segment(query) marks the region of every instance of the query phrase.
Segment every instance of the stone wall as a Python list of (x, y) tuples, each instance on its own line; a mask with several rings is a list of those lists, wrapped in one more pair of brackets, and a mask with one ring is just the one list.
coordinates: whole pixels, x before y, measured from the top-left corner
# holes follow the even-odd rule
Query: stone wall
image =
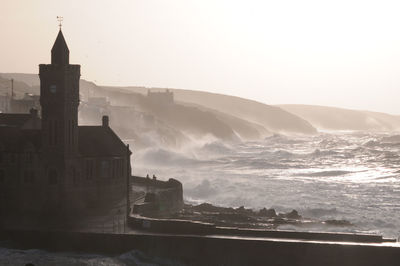
[(183, 190), (182, 183), (177, 180), (172, 178), (167, 181), (162, 181), (154, 179), (135, 176), (131, 176), (131, 186), (139, 186), (143, 188), (146, 193), (154, 193), (154, 199), (151, 203), (138, 205), (135, 209), (140, 212), (145, 211), (143, 212), (149, 211), (155, 213), (172, 213), (180, 211), (183, 207)]
[(37, 249), (48, 249), (52, 251), (68, 251), (91, 252), (111, 254), (119, 254), (133, 250), (139, 250), (149, 255), (174, 259), (189, 265), (289, 265), (328, 266), (339, 265), (346, 266), (399, 265), (400, 257), (400, 248), (395, 246), (387, 246), (379, 244), (364, 244), (342, 243), (293, 240), (289, 241), (285, 240), (256, 238), (227, 237), (180, 235), (140, 234), (115, 234), (93, 233), (50, 231), (8, 231), (0, 232), (0, 240), (12, 240), (12, 243), (18, 243), (14, 248)]

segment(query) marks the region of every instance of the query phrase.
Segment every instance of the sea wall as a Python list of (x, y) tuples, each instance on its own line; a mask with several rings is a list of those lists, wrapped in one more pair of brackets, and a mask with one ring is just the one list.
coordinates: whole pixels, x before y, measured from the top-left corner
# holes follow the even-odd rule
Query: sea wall
[(130, 228), (140, 230), (157, 233), (178, 234), (219, 235), (228, 236), (259, 237), (283, 239), (291, 239), (317, 241), (342, 242), (363, 243), (382, 243), (387, 242), (395, 243), (396, 239), (388, 239), (384, 238), (380, 235), (366, 234), (340, 233), (320, 232), (310, 232), (294, 231), (276, 230), (254, 229), (245, 228), (225, 227), (215, 226), (214, 224), (196, 221), (173, 219), (159, 219), (146, 217), (132, 213), (128, 218), (128, 224)]
[(52, 251), (73, 251), (109, 254), (119, 254), (134, 249), (142, 251), (150, 255), (174, 259), (189, 265), (304, 265), (312, 266), (317, 265), (367, 266), (374, 265), (397, 266), (400, 260), (400, 248), (391, 246), (358, 244), (341, 244), (330, 242), (318, 242), (294, 241), (271, 239), (211, 236), (168, 235), (146, 234), (139, 233), (133, 234), (115, 234), (93, 233), (64, 232), (50, 231), (46, 232), (36, 231), (2, 231), (0, 235), (0, 240), (11, 240), (17, 248), (25, 248), (46, 249)]
[[(183, 190), (182, 183), (175, 179), (170, 178), (168, 181), (163, 181), (150, 178), (141, 177), (135, 176), (131, 176), (131, 186), (139, 186), (143, 188), (148, 192), (150, 191), (155, 194), (156, 206), (153, 205), (149, 206), (140, 206), (138, 209), (152, 208), (152, 211), (172, 213), (181, 210), (183, 207)], [(156, 210), (153, 209), (156, 208)]]

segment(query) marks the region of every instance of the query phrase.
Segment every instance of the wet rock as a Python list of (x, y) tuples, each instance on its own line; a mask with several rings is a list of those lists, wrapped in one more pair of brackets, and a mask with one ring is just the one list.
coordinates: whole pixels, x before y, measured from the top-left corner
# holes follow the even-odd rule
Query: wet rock
[(283, 215), (282, 216), (289, 219), (301, 219), (301, 214), (300, 216), (296, 210), (292, 210), (291, 212)]
[(260, 216), (266, 217), (270, 218), (277, 217), (276, 211), (273, 209), (268, 209), (264, 208), (260, 210), (259, 213)]
[(196, 206), (192, 206), (192, 208), (194, 211), (203, 212), (213, 212), (217, 213), (222, 212), (233, 211), (233, 209), (232, 208), (228, 208), (215, 206), (211, 204), (207, 203), (203, 203), (201, 204)]
[(346, 220), (337, 220), (331, 219), (333, 220), (327, 220), (323, 222), (328, 225), (341, 226), (350, 226), (354, 225), (350, 222)]
[(250, 217), (239, 213), (219, 213), (216, 218), (219, 220), (222, 220), (227, 221), (230, 223), (247, 223), (255, 220)]
[(235, 212), (240, 214), (247, 215), (254, 215), (254, 213), (252, 209), (247, 209), (243, 206), (239, 206), (241, 207), (235, 209)]

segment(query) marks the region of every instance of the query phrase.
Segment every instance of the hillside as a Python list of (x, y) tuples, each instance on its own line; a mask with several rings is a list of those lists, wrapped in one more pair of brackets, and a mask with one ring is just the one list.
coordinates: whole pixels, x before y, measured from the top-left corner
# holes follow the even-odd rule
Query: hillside
[(13, 79), (26, 84), (27, 86), (32, 87), (38, 86), (40, 85), (39, 76), (38, 74), (34, 74), (16, 73), (0, 73), (0, 76), (4, 78), (5, 79), (9, 79), (13, 78)]
[[(313, 134), (317, 132), (315, 128), (305, 120), (278, 107), (269, 105), (254, 101), (238, 97), (200, 91), (195, 91), (179, 89), (168, 89), (174, 92), (175, 100), (179, 102), (190, 103), (214, 110), (222, 113), (229, 114), (238, 118), (244, 120), (260, 125), (271, 132), (280, 133)], [(123, 87), (122, 89), (143, 94), (146, 94), (149, 88), (141, 87)], [(152, 91), (163, 91), (166, 89), (156, 88), (151, 88)], [(113, 89), (113, 87), (104, 87), (106, 88)]]
[[(173, 89), (176, 102), (184, 106), (199, 109), (203, 114), (212, 115), (208, 120), (199, 113), (197, 119), (201, 118), (205, 125), (207, 124), (208, 129), (194, 130), (200, 132), (210, 130), (210, 125), (215, 118), (222, 127), (218, 130), (217, 135), (225, 134), (231, 131), (244, 139), (256, 139), (264, 137), (273, 133), (282, 133), (311, 134), (316, 133), (316, 129), (311, 126), (308, 122), (280, 108), (237, 97), (198, 91), (183, 90)], [(103, 96), (108, 97), (113, 105), (120, 105), (131, 106), (138, 105), (143, 107), (143, 100), (137, 94), (145, 95), (148, 89), (144, 87), (116, 87), (98, 86), (92, 82), (80, 80), (81, 92), (81, 97), (84, 101), (88, 95), (93, 96)], [(38, 75), (34, 74), (6, 73), (0, 75), (25, 82), (34, 87), (30, 90), (38, 91), (39, 80)], [(223, 124), (231, 129), (222, 129)], [(164, 91), (164, 89), (155, 88), (154, 90)], [(160, 112), (159, 115), (165, 115)], [(193, 119), (188, 119), (192, 122)]]
[[(219, 113), (204, 107), (188, 104), (176, 103), (160, 106), (151, 102), (145, 95), (117, 88), (100, 87), (91, 82), (80, 80), (81, 105), (79, 110), (80, 124), (100, 124), (102, 114), (110, 115), (111, 125), (125, 139), (133, 139), (137, 147), (155, 146), (159, 145), (171, 147), (179, 147), (192, 139), (197, 139), (212, 136), (217, 139), (227, 141), (248, 140), (260, 139), (271, 134), (263, 127), (235, 117), (228, 114)], [(18, 91), (38, 93), (39, 80), (37, 75), (27, 74), (5, 74), (4, 82), (10, 84), (9, 78), (15, 78), (15, 84), (19, 83), (24, 84), (23, 89), (18, 87)], [(88, 102), (89, 97), (106, 97), (111, 105), (99, 107)], [(31, 87), (17, 79), (19, 78), (33, 86)]]
[(315, 127), (322, 130), (356, 130), (386, 131), (396, 131), (400, 130), (400, 116), (392, 115), (384, 113), (347, 109), (332, 107), (308, 105), (278, 105), (283, 109), (296, 115), (310, 122)]
[[(14, 95), (18, 98), (22, 98), (25, 93), (39, 94), (39, 90), (31, 87), (23, 81), (19, 80), (20, 79), (15, 79), (14, 82)], [(0, 74), (0, 95), (7, 95), (5, 94), (11, 95), (11, 83), (10, 78), (3, 74)]]
[[(152, 132), (162, 139), (162, 132), (168, 132), (168, 139), (162, 140), (171, 143), (182, 143), (182, 139), (191, 139), (191, 134), (196, 138), (209, 135), (226, 140), (234, 140), (239, 138), (243, 140), (253, 140), (260, 139), (273, 133), (313, 134), (317, 132), (316, 127), (320, 130), (357, 130), (390, 131), (400, 130), (400, 116), (368, 111), (354, 110), (332, 107), (305, 105), (283, 105), (273, 106), (233, 96), (197, 91), (169, 89), (174, 92), (175, 104), (168, 106), (159, 106), (149, 103), (146, 96), (148, 88), (142, 87), (119, 87), (99, 86), (94, 83), (81, 79), (81, 99), (83, 104), (89, 97), (107, 97), (113, 106), (124, 106), (129, 107), (138, 112), (138, 117), (146, 116), (157, 122), (151, 123), (143, 123), (137, 119), (132, 123), (128, 116), (120, 114), (122, 109), (113, 108), (112, 118), (126, 122), (118, 124), (118, 131), (123, 132), (127, 136), (139, 136), (142, 132)], [(14, 90), (18, 98), (25, 93), (39, 94), (39, 78), (37, 74), (6, 73), (0, 73), (0, 96), (10, 92), (10, 78), (15, 78)], [(95, 115), (91, 114), (82, 117), (96, 117), (94, 121), (80, 120), (84, 123), (99, 123), (101, 112)], [(164, 91), (165, 89), (151, 87), (151, 91)], [(139, 130), (137, 123), (147, 125)], [(135, 135), (128, 133), (134, 131)]]

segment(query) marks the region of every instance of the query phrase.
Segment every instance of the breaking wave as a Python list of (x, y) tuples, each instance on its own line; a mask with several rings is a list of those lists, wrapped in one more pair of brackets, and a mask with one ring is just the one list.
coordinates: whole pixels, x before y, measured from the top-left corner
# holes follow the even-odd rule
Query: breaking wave
[(317, 177), (324, 177), (339, 176), (346, 175), (352, 173), (351, 171), (336, 170), (332, 170), (330, 171), (323, 171), (307, 173), (300, 173), (295, 175), (300, 176)]
[(313, 209), (307, 208), (303, 210), (302, 211), (303, 214), (307, 216), (319, 218), (326, 216), (334, 216), (338, 214), (339, 212), (336, 207), (333, 208), (326, 209), (322, 208), (315, 208)]
[[(338, 220), (342, 219), (349, 220), (354, 226), (345, 229), (355, 232), (378, 232), (389, 237), (398, 237), (399, 232), (392, 227), (383, 224), (394, 224), (396, 228), (400, 228), (400, 153), (400, 135), (392, 135), (385, 133), (347, 133), (336, 134), (325, 133), (314, 136), (295, 136), (273, 135), (262, 140), (228, 144), (216, 139), (202, 140), (181, 150), (149, 149), (136, 154), (134, 164), (140, 166), (135, 169), (139, 174), (153, 168), (164, 179), (173, 177), (183, 181), (185, 198), (193, 202), (209, 202), (216, 205), (237, 207), (242, 205), (253, 208), (274, 207), (278, 211), (287, 211), (293, 209), (304, 211), (304, 216), (316, 217), (323, 216)], [(326, 226), (323, 230), (334, 231), (338, 228)], [(385, 220), (387, 223), (379, 223), (378, 220)]]
[(176, 166), (189, 165), (193, 165), (201, 163), (201, 161), (188, 157), (181, 153), (176, 152), (163, 149), (148, 149), (142, 153), (136, 158), (139, 162), (147, 164), (156, 164), (161, 167), (166, 166)]

